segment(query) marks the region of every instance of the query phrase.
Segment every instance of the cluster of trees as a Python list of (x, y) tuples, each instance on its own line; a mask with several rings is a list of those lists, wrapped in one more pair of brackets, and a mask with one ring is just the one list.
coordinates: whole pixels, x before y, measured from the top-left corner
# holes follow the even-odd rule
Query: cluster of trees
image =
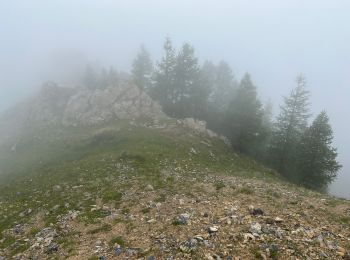
[(274, 125), (269, 150), (270, 154), (269, 163), (282, 174), (289, 179), (310, 188), (323, 190), (335, 178), (337, 173), (341, 166), (336, 160), (337, 154), (336, 149), (332, 147), (332, 143), (333, 135), (327, 114), (324, 110), (315, 118), (311, 125), (307, 125), (310, 117), (309, 108), (309, 100), (310, 94), (306, 87), (306, 78), (301, 75), (296, 79), (297, 87), (291, 92), (290, 96), (284, 98), (284, 103)]
[[(275, 120), (272, 116), (272, 104), (268, 101), (264, 106), (258, 97), (257, 88), (251, 78), (250, 74), (246, 73), (240, 80), (236, 79), (229, 65), (224, 60), (216, 64), (210, 61), (206, 61), (201, 65), (196, 57), (194, 47), (185, 42), (177, 52), (170, 39), (166, 38), (163, 47), (164, 54), (159, 62), (154, 65), (148, 51), (142, 45), (132, 65), (132, 79), (139, 88), (146, 92), (161, 105), (165, 113), (172, 117), (180, 118), (191, 117), (207, 121), (209, 128), (228, 137), (236, 151), (249, 155), (275, 169), (287, 179), (310, 188), (322, 190), (336, 177), (337, 172), (341, 167), (336, 160), (337, 155), (336, 149), (332, 147), (333, 134), (326, 111), (321, 112), (309, 126), (308, 122), (311, 116), (309, 112), (310, 93), (307, 89), (305, 77), (301, 75), (297, 77), (296, 86), (281, 106), (279, 114)], [(112, 68), (109, 72), (103, 70), (99, 75), (95, 75), (93, 71), (87, 71), (84, 84), (90, 88), (100, 88), (119, 80), (117, 74)]]

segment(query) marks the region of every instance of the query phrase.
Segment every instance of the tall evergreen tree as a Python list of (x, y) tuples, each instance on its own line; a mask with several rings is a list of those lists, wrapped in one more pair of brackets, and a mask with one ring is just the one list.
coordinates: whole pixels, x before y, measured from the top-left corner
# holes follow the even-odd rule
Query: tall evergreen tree
[(149, 91), (151, 86), (151, 78), (153, 71), (153, 67), (149, 52), (146, 49), (142, 44), (140, 50), (137, 55), (137, 56), (133, 62), (132, 67), (132, 77), (135, 83), (140, 89), (145, 91)]
[(215, 65), (212, 61), (206, 60), (203, 64), (201, 68), (200, 67), (200, 72), (201, 84), (204, 84), (206, 87), (210, 92), (208, 99), (209, 97), (209, 100), (213, 99), (211, 97), (213, 94), (215, 90), (216, 86), (216, 82), (217, 74), (216, 69), (217, 69)]
[(227, 116), (228, 116), (227, 121), (229, 133), (228, 134), (231, 140), (233, 146), (241, 152), (255, 156), (255, 150), (261, 138), (261, 134), (262, 112), (261, 103), (258, 98), (256, 88), (252, 82), (249, 74), (245, 74), (241, 81), (236, 94), (230, 104), (228, 109)]
[(216, 68), (216, 76), (213, 91), (212, 89), (211, 101), (214, 105), (216, 109), (220, 111), (224, 111), (226, 110), (229, 103), (232, 98), (234, 93), (235, 83), (233, 74), (232, 70), (228, 64), (224, 61), (221, 61)]
[(302, 138), (298, 158), (298, 181), (305, 186), (315, 189), (324, 190), (327, 186), (336, 176), (337, 172), (342, 166), (336, 161), (337, 154), (336, 149), (332, 147), (333, 134), (332, 129), (329, 123), (329, 119), (326, 112), (321, 112), (316, 118), (311, 125), (305, 132)]
[(154, 79), (155, 81), (155, 85), (150, 95), (157, 100), (162, 106), (164, 111), (171, 116), (171, 111), (175, 102), (176, 102), (175, 76), (176, 58), (176, 54), (172, 44), (171, 40), (168, 36), (165, 40), (163, 47), (164, 51), (164, 55), (161, 61), (157, 66), (155, 73)]
[(279, 172), (288, 178), (293, 180), (297, 177), (295, 168), (297, 159), (296, 155), (299, 142), (301, 137), (307, 126), (307, 122), (309, 117), (309, 92), (306, 88), (306, 81), (304, 75), (299, 75), (296, 80), (297, 86), (291, 93), (289, 97), (284, 97), (284, 105), (280, 107), (281, 111), (276, 122), (272, 140), (271, 148), (272, 164)]
[(256, 148), (257, 159), (264, 162), (268, 162), (269, 156), (268, 152), (269, 152), (272, 135), (273, 127), (273, 105), (270, 99), (264, 105), (262, 109), (262, 119), (260, 135), (260, 142), (259, 144)]
[(200, 71), (197, 58), (195, 55), (194, 49), (189, 43), (185, 43), (178, 54), (177, 59), (175, 71), (175, 83), (176, 87), (175, 92), (175, 107), (174, 111), (176, 116), (181, 117), (191, 116), (195, 117), (199, 114), (205, 103), (207, 99), (208, 94), (207, 92), (200, 83)]

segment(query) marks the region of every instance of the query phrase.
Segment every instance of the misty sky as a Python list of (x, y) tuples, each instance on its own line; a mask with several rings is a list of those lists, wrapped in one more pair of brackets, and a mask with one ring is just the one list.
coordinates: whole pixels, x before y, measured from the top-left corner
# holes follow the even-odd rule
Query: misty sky
[(312, 111), (314, 115), (324, 109), (328, 112), (335, 132), (335, 144), (338, 148), (340, 160), (344, 167), (338, 182), (332, 188), (333, 193), (350, 197), (350, 164), (348, 160), (350, 153), (350, 125), (347, 114), (350, 110), (350, 85), (350, 1), (302, 0), (262, 0), (192, 1), (180, 0), (174, 1), (158, 0), (122, 1), (84, 0), (34, 1), (0, 0), (0, 112), (29, 94), (45, 80), (53, 78), (52, 70), (69, 70), (73, 75), (75, 66), (85, 62), (92, 62), (108, 66), (112, 65), (121, 70), (128, 71), (133, 58), (141, 43), (145, 44), (155, 60), (161, 58), (163, 40), (168, 34), (178, 48), (185, 40), (193, 44), (202, 63), (206, 58), (216, 62), (224, 59), (231, 65), (237, 78), (247, 71), (251, 73), (263, 101), (272, 98), (276, 111), (283, 95), (287, 95), (295, 85), (293, 80), (300, 71), (306, 75), (312, 95)]

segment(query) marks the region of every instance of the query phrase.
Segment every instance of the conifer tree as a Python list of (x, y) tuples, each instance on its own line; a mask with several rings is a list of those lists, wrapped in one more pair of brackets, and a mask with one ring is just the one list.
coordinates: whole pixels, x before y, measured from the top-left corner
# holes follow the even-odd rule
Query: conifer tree
[(336, 161), (337, 154), (336, 149), (332, 147), (333, 134), (332, 131), (327, 114), (323, 111), (318, 115), (309, 128), (305, 132), (302, 138), (300, 148), (298, 155), (298, 173), (299, 177), (298, 181), (305, 186), (314, 189), (324, 190), (327, 186), (336, 176), (337, 172), (342, 166)]
[(132, 77), (135, 83), (140, 89), (145, 91), (149, 91), (151, 87), (151, 78), (153, 70), (153, 67), (149, 52), (146, 49), (142, 44), (140, 50), (137, 55), (137, 56), (133, 62), (132, 67)]
[(224, 111), (226, 110), (229, 103), (232, 98), (234, 93), (235, 83), (233, 74), (232, 70), (228, 64), (225, 61), (221, 61), (216, 68), (216, 74), (213, 91), (212, 92), (211, 101), (214, 105), (217, 110), (220, 111)]
[(255, 149), (261, 137), (262, 112), (261, 103), (258, 98), (256, 88), (252, 82), (249, 74), (248, 73), (244, 75), (241, 81), (236, 94), (230, 104), (227, 113), (227, 122), (229, 131), (228, 136), (230, 137), (233, 147), (244, 153), (255, 155)]
[(164, 112), (170, 115), (172, 114), (171, 112), (173, 105), (176, 101), (175, 77), (176, 57), (175, 51), (172, 45), (171, 39), (168, 36), (165, 40), (163, 47), (164, 51), (164, 55), (161, 61), (157, 66), (154, 77), (155, 83), (154, 87), (151, 92), (151, 96), (158, 101), (163, 108)]
[(289, 179), (293, 180), (297, 177), (295, 168), (297, 159), (297, 151), (300, 139), (307, 126), (307, 122), (309, 117), (309, 92), (306, 88), (306, 81), (304, 75), (299, 75), (296, 80), (297, 86), (291, 93), (289, 97), (284, 97), (284, 105), (280, 107), (281, 111), (276, 122), (271, 145), (272, 166)]
[(194, 49), (189, 43), (184, 43), (180, 51), (177, 56), (176, 62), (175, 75), (175, 103), (174, 112), (177, 117), (185, 117), (189, 116), (193, 117), (197, 117), (204, 105), (207, 99), (208, 93), (203, 87), (200, 83), (200, 70), (197, 57), (195, 55)]

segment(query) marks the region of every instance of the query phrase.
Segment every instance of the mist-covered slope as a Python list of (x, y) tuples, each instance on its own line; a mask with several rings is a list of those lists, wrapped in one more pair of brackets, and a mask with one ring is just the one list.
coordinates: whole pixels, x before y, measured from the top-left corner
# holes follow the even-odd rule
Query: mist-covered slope
[(283, 181), (273, 172), (253, 160), (233, 152), (224, 139), (205, 129), (203, 124), (194, 120), (177, 120), (165, 117), (138, 116), (125, 119), (113, 118), (93, 124), (82, 124), (77, 120), (75, 124), (54, 123), (44, 124), (23, 124), (20, 132), (13, 133), (3, 140), (0, 150), (0, 256), (5, 258), (32, 259), (233, 259), (263, 259), (342, 258), (348, 257), (350, 228), (349, 202), (333, 198), (296, 187)]

